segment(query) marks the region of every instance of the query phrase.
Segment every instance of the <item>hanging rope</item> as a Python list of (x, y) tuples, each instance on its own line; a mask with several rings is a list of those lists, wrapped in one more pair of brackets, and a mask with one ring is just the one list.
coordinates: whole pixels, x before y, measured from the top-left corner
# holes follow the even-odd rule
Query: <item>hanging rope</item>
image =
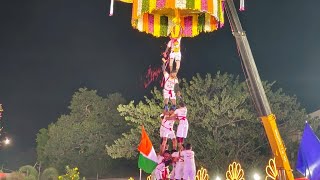
[(110, 7), (110, 11), (109, 16), (113, 16), (113, 12), (114, 0), (111, 0)]
[(240, 6), (239, 10), (242, 11), (246, 10), (245, 9), (245, 5), (244, 0), (240, 0)]

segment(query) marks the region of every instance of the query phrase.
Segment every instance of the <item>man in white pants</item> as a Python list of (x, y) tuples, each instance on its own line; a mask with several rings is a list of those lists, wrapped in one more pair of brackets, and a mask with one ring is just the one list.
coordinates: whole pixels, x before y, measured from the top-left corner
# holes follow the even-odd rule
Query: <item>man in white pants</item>
[(165, 151), (161, 156), (159, 153), (158, 158), (158, 164), (156, 168), (155, 169), (152, 174), (154, 175), (152, 176), (156, 178), (156, 180), (164, 180), (164, 175), (169, 174), (167, 166), (171, 163), (171, 159), (170, 161), (171, 156), (169, 152), (170, 151)]
[(166, 59), (166, 55), (169, 49), (171, 49), (170, 55), (169, 56), (170, 60), (169, 64), (170, 70), (171, 73), (173, 70), (173, 62), (174, 60), (176, 64), (176, 68), (177, 74), (180, 68), (181, 56), (180, 46), (181, 42), (181, 37), (175, 38), (171, 37), (169, 43), (168, 41), (167, 47), (164, 53), (163, 54)]
[(174, 113), (173, 109), (170, 109), (170, 112), (166, 115), (162, 115), (160, 116), (161, 118), (160, 135), (161, 139), (160, 153), (164, 152), (166, 148), (168, 138), (172, 140), (172, 147), (175, 151), (177, 146), (177, 145), (175, 133), (173, 129), (174, 123), (175, 122), (174, 119), (170, 119), (170, 115)]
[(170, 175), (170, 180), (174, 180), (176, 168), (176, 162), (178, 161), (179, 155), (177, 151), (175, 150), (173, 150), (171, 154), (172, 165), (172, 169)]
[[(184, 162), (184, 158), (185, 157), (181, 156), (181, 151), (177, 152), (172, 153), (172, 158), (173, 158), (175, 162), (174, 177), (170, 179), (172, 179), (181, 180), (183, 177), (183, 170)], [(183, 146), (182, 144), (182, 151), (184, 147)]]
[(187, 112), (187, 107), (186, 107), (184, 102), (182, 100), (179, 104), (179, 108), (175, 110), (174, 115), (179, 121), (179, 124), (177, 128), (177, 133), (176, 135), (178, 143), (179, 150), (181, 150), (182, 146), (183, 142), (184, 144), (184, 139), (187, 137), (189, 124), (188, 125)]
[[(164, 87), (163, 91), (164, 105), (164, 112), (168, 111), (169, 108), (168, 105), (170, 99), (172, 106), (171, 106), (175, 111), (176, 107), (176, 98), (175, 87), (179, 82), (178, 80), (176, 71), (174, 71), (170, 72), (170, 74), (166, 71), (165, 66), (165, 64), (164, 63), (162, 67), (164, 78)], [(178, 98), (180, 95), (180, 91), (178, 91), (177, 94)]]
[(185, 148), (186, 149), (182, 151), (180, 155), (184, 157), (183, 177), (183, 180), (195, 180), (196, 174), (196, 169), (194, 155), (194, 151), (193, 153), (191, 145), (192, 144), (188, 143)]
[[(173, 61), (175, 61), (176, 65), (176, 71), (178, 72), (180, 68), (181, 54), (180, 46), (181, 42), (181, 37), (179, 34), (178, 36), (174, 35), (173, 31), (172, 30), (170, 36), (170, 41), (168, 42), (167, 47), (164, 53), (162, 53), (165, 59), (167, 58), (167, 54), (170, 48), (170, 55), (169, 53), (170, 63), (169, 61), (170, 72), (172, 72), (173, 68)], [(173, 30), (176, 28), (181, 30), (179, 26), (175, 27), (172, 28), (174, 28)]]

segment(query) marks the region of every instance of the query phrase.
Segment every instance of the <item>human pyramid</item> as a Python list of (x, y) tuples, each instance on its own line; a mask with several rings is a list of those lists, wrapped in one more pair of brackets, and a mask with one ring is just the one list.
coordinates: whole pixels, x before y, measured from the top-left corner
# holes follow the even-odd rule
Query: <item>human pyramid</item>
[[(178, 88), (178, 81), (177, 74), (180, 68), (181, 54), (180, 48), (181, 36), (181, 30), (180, 26), (176, 25), (171, 29), (170, 40), (168, 43), (166, 50), (163, 54), (162, 63), (163, 61), (162, 69), (164, 77), (164, 87), (163, 92), (164, 104), (164, 108), (163, 112), (160, 116), (161, 121), (160, 132), (161, 143), (160, 144), (160, 151), (158, 155), (158, 164), (153, 172), (153, 176), (158, 180), (172, 179), (181, 180), (195, 180), (196, 170), (194, 156), (194, 152), (192, 151), (192, 147), (190, 143), (184, 145), (184, 141), (187, 137), (189, 124), (188, 125), (187, 112), (187, 108), (181, 96), (181, 92)], [(169, 151), (168, 139), (171, 139), (172, 143), (172, 149)], [(175, 135), (174, 126), (174, 122), (178, 122), (177, 132)], [(178, 97), (179, 103), (179, 108), (176, 107)], [(166, 56), (170, 48), (169, 58)], [(166, 70), (168, 63), (170, 71)], [(175, 62), (175, 69), (173, 69), (173, 62)], [(170, 174), (169, 170), (170, 165), (172, 169)], [(169, 100), (171, 102), (171, 106), (169, 109)], [(177, 148), (177, 143), (178, 145), (178, 151)]]

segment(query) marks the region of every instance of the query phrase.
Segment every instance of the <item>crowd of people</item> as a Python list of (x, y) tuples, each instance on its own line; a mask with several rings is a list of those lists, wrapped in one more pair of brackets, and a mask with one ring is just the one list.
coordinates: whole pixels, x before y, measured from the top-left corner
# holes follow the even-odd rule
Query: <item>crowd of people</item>
[[(195, 156), (190, 143), (184, 144), (184, 142), (187, 137), (189, 126), (187, 116), (187, 107), (182, 98), (181, 93), (178, 87), (179, 80), (178, 82), (177, 74), (180, 67), (181, 55), (180, 49), (181, 37), (173, 37), (172, 35), (168, 44), (166, 50), (163, 54), (162, 63), (163, 61), (162, 69), (164, 77), (164, 86), (163, 91), (164, 105), (163, 112), (160, 116), (161, 125), (160, 126), (160, 137), (161, 141), (160, 146), (160, 150), (158, 154), (158, 164), (153, 173), (153, 177), (158, 180), (172, 179), (181, 180), (195, 180), (196, 172), (195, 160), (194, 156)], [(172, 141), (171, 150), (168, 142), (168, 138)], [(174, 125), (177, 121), (178, 125), (176, 131), (174, 129)], [(175, 62), (175, 69), (173, 69), (173, 62)], [(169, 72), (166, 70), (169, 63)], [(170, 49), (169, 57), (167, 54)], [(169, 108), (169, 102), (171, 105)], [(179, 105), (177, 109), (177, 104)]]

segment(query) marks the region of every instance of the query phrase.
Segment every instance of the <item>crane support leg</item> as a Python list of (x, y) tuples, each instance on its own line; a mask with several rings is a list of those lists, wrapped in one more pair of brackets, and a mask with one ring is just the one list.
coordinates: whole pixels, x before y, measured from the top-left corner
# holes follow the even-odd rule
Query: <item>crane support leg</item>
[(252, 53), (245, 31), (242, 28), (235, 6), (233, 0), (225, 0), (225, 10), (229, 20), (233, 35), (235, 38), (237, 46), (238, 47), (245, 70), (248, 77), (249, 85), (249, 90), (252, 96), (256, 106), (264, 127), (274, 156), (276, 161), (277, 168), (280, 170), (284, 170), (286, 175), (283, 177), (279, 176), (280, 180), (288, 179), (289, 180), (294, 180), (293, 174), (286, 153), (284, 145), (277, 126), (275, 116), (272, 112), (263, 87)]

